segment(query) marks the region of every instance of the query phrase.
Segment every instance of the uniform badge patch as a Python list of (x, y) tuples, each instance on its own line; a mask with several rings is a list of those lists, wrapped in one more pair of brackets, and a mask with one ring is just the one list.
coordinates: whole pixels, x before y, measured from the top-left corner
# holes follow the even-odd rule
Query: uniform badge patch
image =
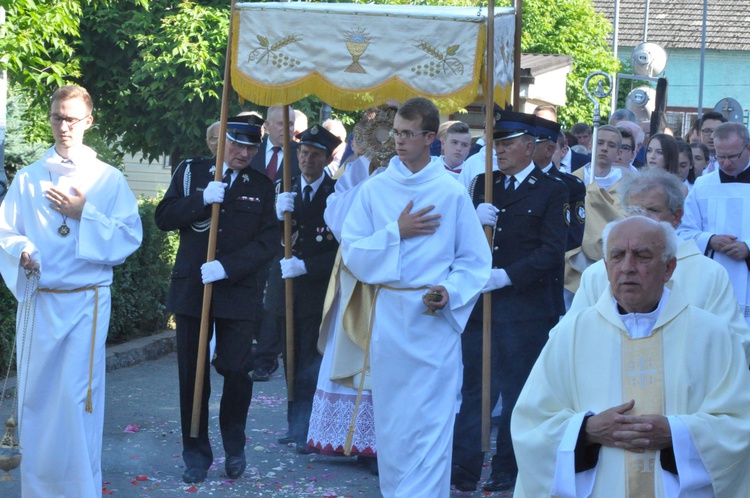
[(565, 203), (563, 207), (564, 213), (564, 218), (567, 225), (570, 225), (571, 219), (570, 211), (570, 207), (568, 203)]
[(578, 223), (584, 223), (585, 219), (585, 204), (583, 201), (579, 201), (578, 203), (577, 201), (575, 208), (575, 212), (577, 219)]

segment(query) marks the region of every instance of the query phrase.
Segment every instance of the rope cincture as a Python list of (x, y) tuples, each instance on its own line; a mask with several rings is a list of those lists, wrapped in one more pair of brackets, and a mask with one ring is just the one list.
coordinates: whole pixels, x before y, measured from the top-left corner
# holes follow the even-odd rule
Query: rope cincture
[(88, 413), (93, 413), (92, 394), (93, 370), (95, 347), (97, 325), (98, 311), (99, 286), (95, 285), (76, 289), (68, 290), (46, 289), (40, 288), (38, 292), (44, 292), (56, 294), (65, 294), (81, 292), (92, 290), (95, 292), (95, 298), (93, 318), (91, 345), (89, 363), (89, 375), (87, 392), (85, 410)]
[(378, 284), (376, 287), (370, 312), (370, 316), (364, 358), (364, 362), (359, 383), (358, 391), (348, 432), (344, 447), (344, 455), (350, 456), (353, 443), (353, 437), (359, 408), (364, 387), (365, 376), (370, 367), (369, 362), (369, 355), (373, 325), (377, 299), (380, 290), (384, 288), (388, 290), (399, 291), (407, 291), (428, 290), (430, 286), (424, 286), (416, 288), (399, 288), (390, 286), (383, 284)]

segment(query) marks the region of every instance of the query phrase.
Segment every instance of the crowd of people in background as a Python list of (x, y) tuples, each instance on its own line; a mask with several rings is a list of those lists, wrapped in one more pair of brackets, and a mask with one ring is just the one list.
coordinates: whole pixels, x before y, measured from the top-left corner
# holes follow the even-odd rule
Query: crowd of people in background
[[(223, 378), (219, 422), (227, 476), (238, 480), (246, 470), (245, 428), (254, 382), (268, 382), (282, 361), (289, 380), (288, 431), (278, 442), (294, 446), (297, 454), (355, 455), (378, 477), (384, 497), (446, 498), (451, 490), (515, 491), (515, 496), (746, 496), (750, 484), (750, 140), (747, 127), (710, 111), (699, 118), (682, 140), (666, 128), (649, 136), (631, 111), (618, 108), (601, 127), (579, 122), (564, 130), (553, 106), (539, 106), (530, 114), (495, 108), (492, 130), (474, 130), (459, 120), (441, 122), (437, 106), (424, 97), (397, 104), (389, 134), (394, 154), (383, 164), (374, 158), (367, 123), (379, 110), (369, 110), (350, 133), (337, 118), (318, 122), (296, 109), (271, 106), (264, 115), (246, 111), (227, 120), (225, 137), (216, 121), (205, 130), (210, 157), (186, 159), (178, 166), (154, 216), (159, 229), (181, 233), (166, 309), (175, 315), (185, 483), (206, 481), (215, 455), (208, 434), (211, 364)], [(41, 160), (18, 173), (0, 210), (0, 272), (23, 306), (27, 275), (41, 270), (36, 320), (79, 337), (73, 347), (90, 352), (90, 361), (75, 363), (69, 346), (50, 340), (35, 343), (33, 373), (22, 387), (26, 400), (44, 407), (38, 412), (21, 403), (18, 414), (39, 418), (38, 428), (66, 412), (81, 428), (58, 427), (56, 439), (76, 465), (51, 465), (42, 457), (47, 441), (24, 431), (23, 488), (31, 496), (63, 496), (75, 480), (78, 496), (99, 496), (103, 392), (103, 352), (112, 268), (138, 247), (142, 235), (134, 200), (119, 172), (97, 161), (81, 139), (92, 122), (93, 104), (83, 88), (71, 86), (54, 93), (49, 117), (56, 143)], [(198, 437), (190, 437), (204, 286), (213, 285), (208, 321), (215, 345), (205, 357)], [(490, 402), (496, 437), (488, 478), (481, 482), (485, 454), (482, 450), (482, 359), (490, 357)], [(215, 258), (206, 262), (212, 208), (219, 205)], [(51, 376), (71, 379), (71, 390), (50, 392), (44, 381)], [(291, 168), (292, 188), (284, 191), (283, 164)], [(282, 241), (283, 223), (291, 225), (291, 249)], [(294, 317), (293, 331), (286, 331), (286, 307)], [(218, 145), (223, 144), (224, 165), (215, 164)], [(487, 314), (492, 347), (483, 341)], [(294, 352), (286, 351), (286, 332), (292, 333)], [(59, 372), (40, 363), (53, 356)]]

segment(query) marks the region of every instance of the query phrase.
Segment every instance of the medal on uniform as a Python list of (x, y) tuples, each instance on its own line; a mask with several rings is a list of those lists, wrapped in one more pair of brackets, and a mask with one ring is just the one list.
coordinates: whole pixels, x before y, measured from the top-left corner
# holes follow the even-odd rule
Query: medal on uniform
[(317, 242), (321, 242), (323, 240), (323, 236), (322, 235), (325, 231), (325, 227), (317, 227), (316, 230), (318, 234), (315, 239), (316, 239)]

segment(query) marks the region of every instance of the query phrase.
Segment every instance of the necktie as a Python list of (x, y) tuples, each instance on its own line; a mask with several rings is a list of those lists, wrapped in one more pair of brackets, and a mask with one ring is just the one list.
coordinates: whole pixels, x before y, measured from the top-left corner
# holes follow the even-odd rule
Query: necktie
[(506, 190), (510, 191), (514, 191), (515, 189), (515, 182), (516, 180), (514, 176), (510, 176), (508, 179), (508, 183), (506, 187)]
[(228, 168), (223, 177), (223, 183), (224, 183), (229, 186), (231, 185), (232, 174), (233, 170), (229, 168)]
[(311, 202), (312, 192), (312, 188), (310, 185), (306, 185), (303, 190), (303, 205), (305, 209), (309, 208)]
[(272, 155), (267, 167), (266, 172), (267, 176), (273, 181), (275, 180), (276, 174), (278, 167), (279, 152), (281, 151), (281, 147), (273, 146), (272, 149)]

